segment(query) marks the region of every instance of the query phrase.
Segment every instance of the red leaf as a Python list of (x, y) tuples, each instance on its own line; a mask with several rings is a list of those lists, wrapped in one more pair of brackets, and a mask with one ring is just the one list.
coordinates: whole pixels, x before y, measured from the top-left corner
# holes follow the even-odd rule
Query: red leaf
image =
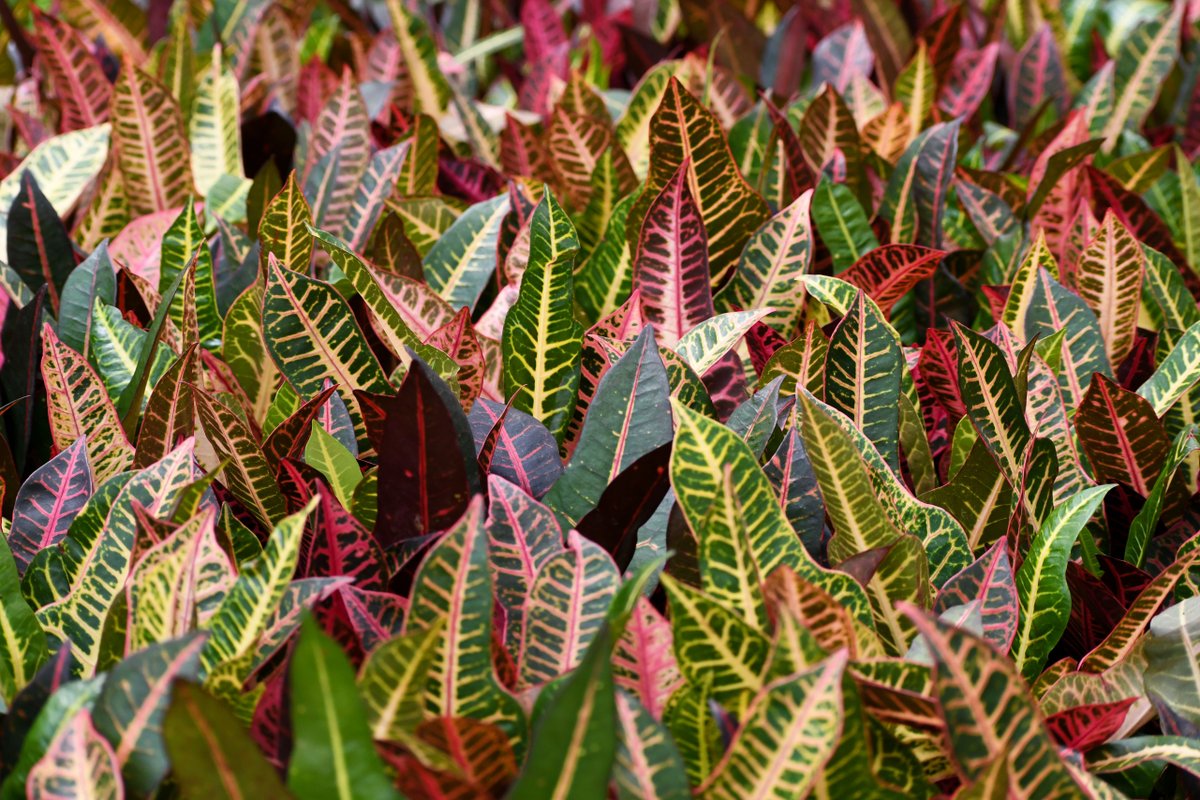
[(1128, 710), (1137, 699), (1132, 697), (1120, 701), (1080, 706), (1068, 709), (1050, 716), (1046, 720), (1047, 727), (1054, 738), (1061, 746), (1082, 752), (1102, 744), (1118, 731), (1125, 720)]
[(854, 264), (838, 276), (863, 290), (878, 304), (885, 314), (889, 314), (892, 306), (919, 282), (932, 276), (945, 252), (940, 250), (908, 244), (889, 244), (873, 249), (864, 255)]

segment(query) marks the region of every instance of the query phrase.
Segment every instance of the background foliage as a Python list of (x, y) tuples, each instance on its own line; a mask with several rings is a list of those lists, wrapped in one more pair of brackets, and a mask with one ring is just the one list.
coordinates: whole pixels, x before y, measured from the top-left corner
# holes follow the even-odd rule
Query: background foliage
[(1189, 798), (1200, 794), (1200, 438), (1200, 41), (1195, 0), (801, 0), (492, 1), (63, 0), (4, 3), (0, 177), (0, 499), (0, 797), (573, 798)]

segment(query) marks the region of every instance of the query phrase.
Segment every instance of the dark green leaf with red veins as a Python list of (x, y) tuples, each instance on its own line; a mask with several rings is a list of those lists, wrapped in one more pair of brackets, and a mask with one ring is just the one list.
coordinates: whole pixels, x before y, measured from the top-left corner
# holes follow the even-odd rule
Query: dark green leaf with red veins
[(1096, 374), (1089, 386), (1075, 417), (1076, 430), (1080, 443), (1097, 480), (1121, 483), (1144, 497), (1149, 495), (1167, 456), (1170, 442), (1152, 406), (1137, 394), (1128, 391), (1102, 375)]
[[(671, 78), (649, 128), (651, 153), (649, 173), (641, 194), (629, 213), (632, 220), (643, 219), (654, 200), (672, 180), (682, 164), (688, 162), (688, 184), (695, 187), (695, 200), (707, 237), (710, 270), (714, 286), (723, 284), (734, 268), (739, 253), (750, 236), (765, 220), (768, 214), (766, 205), (739, 174), (717, 120), (675, 78)], [(635, 250), (640, 230), (631, 225), (629, 230), (630, 241)]]
[(571, 459), (562, 475), (546, 495), (545, 502), (573, 522), (578, 522), (596, 506), (605, 490), (617, 476), (643, 456), (671, 440), (670, 389), (667, 371), (659, 354), (652, 328), (646, 328), (638, 337), (634, 344), (601, 378)]
[(419, 358), (414, 360), (397, 394), (392, 396), (358, 394), (367, 415), (367, 426), (378, 455), (379, 470), (378, 513), (375, 531), (380, 544), (386, 548), (405, 540), (445, 530), (462, 515), (471, 496), (479, 492), (481, 487), (470, 426), (454, 394)]
[(527, 414), (481, 397), (471, 409), (469, 419), (482, 470), (491, 475), (497, 475), (518, 486), (528, 495), (538, 498), (544, 496), (563, 472), (563, 465), (557, 451), (557, 445), (545, 426)]
[(95, 703), (93, 715), (97, 731), (112, 744), (117, 766), (121, 771), (129, 791), (148, 794), (159, 785), (169, 768), (163, 741), (163, 722), (170, 700), (172, 684), (180, 679), (198, 679), (200, 668), (199, 654), (205, 643), (204, 634), (194, 634), (184, 638), (156, 644), (126, 658), (111, 671)]
[(91, 470), (88, 463), (84, 436), (33, 472), (17, 490), (11, 525), (6, 537), (19, 573), (22, 573), (39, 551), (56, 544), (65, 537), (72, 521), (82, 509), (92, 494), (93, 482)]
[(689, 185), (690, 161), (685, 160), (646, 211), (634, 253), (632, 286), (638, 291), (645, 320), (656, 325), (665, 345), (672, 348), (685, 333), (714, 314), (705, 226)]
[(57, 316), (65, 283), (76, 262), (73, 247), (57, 211), (41, 190), (34, 175), (27, 171), (21, 176), (20, 187), (8, 212), (7, 235), (8, 259), (21, 280), (34, 292), (46, 285), (50, 311)]
[(934, 612), (943, 613), (956, 606), (976, 606), (980, 615), (983, 638), (999, 652), (1007, 653), (1015, 634), (1018, 617), (1018, 601), (1013, 569), (1005, 541), (999, 539), (976, 561), (945, 583), (939, 591), (934, 606)]

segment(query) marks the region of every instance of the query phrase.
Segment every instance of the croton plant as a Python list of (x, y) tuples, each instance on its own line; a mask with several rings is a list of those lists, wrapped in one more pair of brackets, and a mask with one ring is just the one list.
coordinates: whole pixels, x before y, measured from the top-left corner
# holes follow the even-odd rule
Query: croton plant
[(12, 0), (1, 2), (0, 409), (0, 798), (513, 798), (519, 800), (842, 798), (1180, 798), (1200, 796), (1200, 153), (1200, 3), (1195, 0), (439, 0)]

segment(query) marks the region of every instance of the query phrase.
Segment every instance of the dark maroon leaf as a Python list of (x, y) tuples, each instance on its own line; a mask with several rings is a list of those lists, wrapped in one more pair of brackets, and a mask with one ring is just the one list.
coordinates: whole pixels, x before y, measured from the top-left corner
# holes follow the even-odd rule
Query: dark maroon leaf
[(21, 486), (17, 495), (8, 542), (19, 570), (22, 574), (37, 552), (58, 542), (65, 537), (71, 522), (84, 506), (92, 492), (92, 478), (87, 459), (85, 438), (81, 438), (34, 472)]
[(46, 287), (51, 311), (57, 316), (61, 292), (68, 276), (76, 264), (74, 250), (65, 227), (50, 202), (41, 191), (31, 169), (22, 174), (19, 192), (8, 212), (7, 232), (8, 262), (32, 292), (37, 292), (42, 286)]
[(670, 487), (669, 466), (672, 443), (668, 442), (639, 458), (615, 477), (601, 495), (596, 507), (582, 518), (575, 527), (580, 533), (604, 547), (613, 557), (619, 569), (623, 571), (629, 566), (638, 543), (637, 533), (658, 507)]
[(408, 539), (447, 529), (465, 512), (470, 497), (481, 491), (470, 425), (454, 394), (431, 369), (418, 358), (414, 357), (397, 395), (391, 397), (356, 391), (363, 405), (372, 407), (372, 412), (363, 411), (370, 437), (378, 456), (378, 511), (375, 536), (384, 549)]

